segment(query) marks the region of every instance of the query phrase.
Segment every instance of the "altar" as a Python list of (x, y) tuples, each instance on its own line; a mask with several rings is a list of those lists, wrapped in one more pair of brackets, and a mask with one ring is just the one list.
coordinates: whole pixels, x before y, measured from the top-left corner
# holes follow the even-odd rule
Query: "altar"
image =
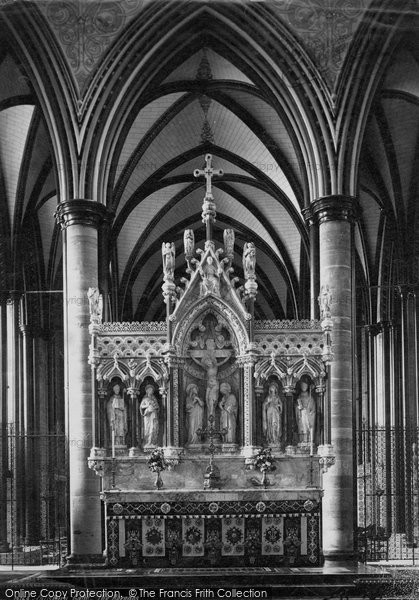
[(223, 231), (223, 245), (219, 248), (212, 237), (217, 210), (210, 181), (216, 173), (207, 154), (205, 169), (194, 173), (207, 179), (202, 214), (206, 234), (204, 243), (196, 246), (193, 229), (184, 231), (182, 277), (177, 276), (181, 268), (175, 244), (167, 241), (162, 247), (162, 300), (166, 305), (166, 321), (133, 323), (102, 322), (102, 299), (98, 289), (89, 289), (91, 346), (89, 359), (95, 383), (92, 403), (94, 422), (89, 466), (101, 477), (107, 563), (109, 567), (163, 566), (290, 565), (320, 565), (322, 561), (321, 526), (322, 473), (333, 463), (333, 450), (330, 444), (330, 400), (327, 393), (328, 365), (332, 359), (328, 289), (321, 291), (321, 321), (261, 321), (254, 318), (254, 306), (258, 291), (255, 243), (236, 239), (233, 229)]

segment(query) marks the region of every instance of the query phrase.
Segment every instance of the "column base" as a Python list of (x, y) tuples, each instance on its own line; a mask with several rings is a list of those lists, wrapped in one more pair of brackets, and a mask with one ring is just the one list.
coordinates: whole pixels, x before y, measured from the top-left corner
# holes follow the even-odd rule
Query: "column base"
[(74, 554), (72, 553), (66, 557), (66, 563), (65, 567), (70, 569), (83, 567), (84, 568), (89, 566), (96, 567), (99, 565), (105, 566), (105, 559), (103, 554)]
[(323, 566), (327, 568), (328, 567), (346, 566), (355, 565), (359, 562), (357, 553), (355, 551), (339, 552), (334, 552), (328, 553), (323, 550), (324, 562)]
[(138, 447), (131, 447), (129, 450), (129, 457), (133, 457), (140, 456), (142, 453), (140, 448)]

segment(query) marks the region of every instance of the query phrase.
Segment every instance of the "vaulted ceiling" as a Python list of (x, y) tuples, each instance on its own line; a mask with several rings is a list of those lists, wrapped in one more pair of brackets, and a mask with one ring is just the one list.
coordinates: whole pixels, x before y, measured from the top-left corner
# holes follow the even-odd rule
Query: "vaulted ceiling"
[[(311, 123), (301, 123), (328, 157), (340, 141), (332, 137), (345, 117), (345, 79), (356, 59), (357, 44), (366, 25), (366, 3), (359, 3), (349, 13), (340, 0), (280, 3), (250, 3), (257, 17), (270, 24), (267, 38), (288, 30), (294, 64), (301, 60), (314, 74), (324, 117), (312, 98), (310, 72), (296, 74), (290, 89), (290, 71), (279, 65), (281, 57), (262, 57), (277, 75), (270, 81), (259, 56), (243, 57), (240, 44), (249, 34), (251, 19), (239, 34), (238, 13), (224, 3), (188, 2), (189, 29), (171, 33), (167, 22), (167, 44), (178, 42), (165, 62), (155, 66), (155, 76), (146, 80), (122, 70), (121, 59), (134, 45), (140, 61), (154, 49), (152, 40), (131, 35), (149, 20), (165, 20), (161, 2), (145, 1), (95, 4), (70, 1), (31, 6), (33, 22), (45, 36), (44, 42), (60, 69), (56, 76), (63, 91), (61, 106), (68, 143), (83, 152), (89, 138), (92, 149), (109, 144), (109, 164), (102, 164), (101, 154), (88, 150), (85, 171), (106, 171), (104, 190), (90, 186), (92, 197), (106, 204), (112, 216), (108, 240), (113, 319), (160, 320), (163, 316), (161, 242), (176, 242), (176, 277), (184, 276), (183, 229), (193, 228), (198, 246), (203, 245), (205, 232), (200, 216), (205, 182), (192, 176), (194, 169), (203, 167), (205, 153), (213, 154), (213, 166), (225, 172), (212, 183), (218, 213), (213, 237), (221, 246), (224, 227), (235, 229), (236, 275), (241, 276), (241, 252), (246, 240), (256, 242), (259, 291), (255, 314), (260, 318), (301, 318), (309, 316), (309, 232), (302, 211), (315, 196), (314, 173), (325, 165), (308, 155), (288, 103), (279, 94), (292, 96), (296, 106), (312, 105)], [(418, 240), (419, 82), (419, 51), (413, 15), (383, 59), (383, 71), (370, 75), (377, 83), (364, 116), (365, 128), (358, 156), (356, 182), (362, 215), (355, 234), (359, 268), (364, 286), (386, 285), (391, 281), (413, 281), (417, 275)], [(62, 257), (61, 236), (53, 216), (58, 201), (64, 199), (60, 176), (70, 152), (61, 160), (45, 101), (50, 94), (33, 78), (29, 59), (13, 44), (13, 14), (7, 15), (8, 31), (0, 41), (0, 149), (1, 265), (4, 290), (61, 290)], [(125, 77), (132, 97), (128, 110), (120, 112), (118, 127), (101, 126), (115, 107), (123, 106)], [(237, 39), (203, 33), (217, 16), (231, 32), (237, 29)], [(112, 63), (115, 80), (105, 99), (98, 92), (108, 73), (112, 52), (120, 58)], [(383, 318), (381, 305), (370, 306), (371, 318)], [(263, 34), (255, 27), (255, 37), (263, 45)], [(75, 152), (73, 171), (78, 167)]]

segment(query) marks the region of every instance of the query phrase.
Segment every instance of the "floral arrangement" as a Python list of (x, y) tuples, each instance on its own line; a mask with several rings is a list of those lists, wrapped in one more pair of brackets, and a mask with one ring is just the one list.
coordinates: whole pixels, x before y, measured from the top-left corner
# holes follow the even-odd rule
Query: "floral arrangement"
[(274, 463), (276, 459), (272, 456), (272, 452), (271, 448), (263, 448), (255, 455), (254, 460), (254, 467), (259, 469), (262, 472), (271, 471), (275, 471), (276, 467)]
[(166, 461), (164, 457), (164, 453), (162, 448), (157, 448), (153, 450), (148, 458), (147, 463), (148, 468), (153, 472), (159, 472), (163, 471), (168, 467), (168, 463)]

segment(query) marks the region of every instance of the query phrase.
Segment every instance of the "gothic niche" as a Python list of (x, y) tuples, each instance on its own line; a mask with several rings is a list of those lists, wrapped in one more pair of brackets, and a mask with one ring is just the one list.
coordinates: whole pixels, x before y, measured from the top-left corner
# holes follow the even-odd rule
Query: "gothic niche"
[(119, 378), (113, 378), (110, 383), (108, 389), (108, 393), (106, 399), (106, 411), (107, 423), (106, 432), (107, 446), (111, 448), (113, 456), (117, 451), (125, 451), (127, 447), (128, 434), (129, 430), (128, 413), (128, 403), (126, 399), (125, 390), (124, 386)]
[(296, 389), (294, 405), (295, 431), (294, 437), (298, 447), (304, 449), (312, 449), (318, 442), (316, 433), (317, 423), (317, 405), (315, 397), (313, 381), (308, 374), (303, 374), (296, 385)]
[(273, 377), (268, 382), (265, 386), (262, 405), (262, 437), (263, 445), (270, 447), (274, 450), (282, 450), (285, 444), (285, 416), (286, 404), (285, 397), (283, 392), (282, 385), (278, 379)]
[(144, 451), (148, 451), (153, 449), (162, 445), (162, 438), (164, 417), (162, 409), (162, 404), (158, 387), (151, 377), (147, 377), (140, 387), (138, 415), (138, 432), (137, 437), (140, 441), (140, 444)]
[(230, 333), (226, 323), (212, 312), (208, 312), (203, 318), (193, 324), (185, 341), (185, 351), (186, 359), (184, 367), (183, 382), (184, 397), (181, 412), (184, 416), (184, 444), (189, 451), (202, 450), (204, 438), (201, 433), (211, 422), (217, 430), (223, 432), (222, 440), (223, 450), (235, 451), (241, 442), (239, 422), (242, 411), (240, 393), (240, 381), (239, 370), (235, 360), (234, 336)]

